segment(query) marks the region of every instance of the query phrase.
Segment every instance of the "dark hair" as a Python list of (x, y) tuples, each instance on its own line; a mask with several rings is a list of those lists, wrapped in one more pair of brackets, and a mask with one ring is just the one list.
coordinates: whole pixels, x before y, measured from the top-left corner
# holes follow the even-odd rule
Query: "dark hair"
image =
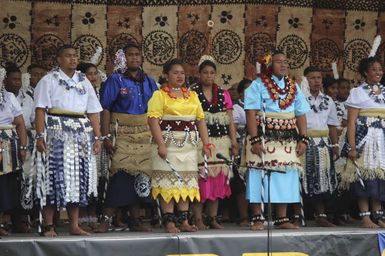
[(283, 54), (281, 55), (285, 55), (284, 51), (278, 48), (273, 50), (271, 56), (272, 54), (272, 57), (276, 55)]
[(47, 69), (42, 66), (43, 65), (32, 63), (34, 64), (30, 64), (27, 68), (27, 72), (30, 73), (32, 70), (33, 69), (37, 68), (45, 70)]
[(252, 81), (248, 79), (245, 78), (239, 82), (237, 89), (238, 94), (240, 94), (245, 90), (245, 86), (248, 84), (252, 83)]
[(337, 84), (338, 83), (337, 80), (332, 77), (324, 77), (322, 80), (324, 90), (325, 89), (326, 89), (330, 87), (334, 84)]
[(210, 60), (206, 60), (202, 62), (199, 66), (199, 72), (200, 72), (207, 66), (208, 66), (212, 67), (215, 71), (217, 70), (216, 67), (215, 63), (214, 63)]
[(349, 84), (350, 86), (350, 81), (347, 79), (343, 78), (339, 78), (337, 81), (338, 85), (340, 85), (345, 82)]
[(361, 76), (365, 78), (367, 77), (367, 73), (370, 67), (371, 66), (375, 63), (381, 63), (378, 58), (373, 57), (369, 57), (361, 60), (358, 67), (358, 71), (361, 75)]
[(59, 57), (64, 51), (64, 50), (68, 49), (72, 49), (76, 50), (77, 48), (76, 49), (73, 45), (67, 44), (64, 45), (58, 48), (56, 53), (56, 57)]
[(127, 44), (123, 47), (124, 54), (128, 49), (133, 48), (135, 48), (139, 50), (140, 52), (141, 50), (141, 49), (139, 45), (131, 42)]
[(178, 65), (184, 66), (183, 65), (183, 64), (182, 60), (175, 58), (173, 59), (172, 59), (166, 62), (163, 66), (163, 72), (164, 74), (168, 74), (170, 70), (171, 70), (173, 66)]
[(305, 77), (306, 76), (310, 73), (313, 72), (322, 72), (320, 68), (316, 66), (310, 66), (306, 68), (303, 73)]
[(83, 63), (79, 63), (77, 67), (77, 70), (82, 71), (80, 72), (85, 73), (87, 72), (89, 68), (94, 67), (96, 70), (97, 68), (97, 66), (92, 63), (87, 63), (81, 62)]
[(21, 71), (17, 65), (17, 64), (9, 62), (10, 63), (6, 63), (5, 68), (6, 73), (6, 77), (7, 77), (12, 73), (21, 73)]

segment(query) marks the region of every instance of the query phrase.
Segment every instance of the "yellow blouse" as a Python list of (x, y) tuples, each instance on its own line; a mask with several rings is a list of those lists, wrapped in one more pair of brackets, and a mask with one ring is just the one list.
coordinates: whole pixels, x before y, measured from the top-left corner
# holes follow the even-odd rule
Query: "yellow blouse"
[(182, 116), (196, 116), (196, 120), (200, 120), (204, 119), (204, 113), (201, 104), (197, 95), (195, 91), (190, 91), (190, 95), (189, 99), (181, 98), (174, 99), (168, 96), (167, 92), (166, 92), (161, 89), (154, 92), (151, 98), (148, 103), (148, 110), (147, 115), (150, 119), (152, 117), (161, 119), (162, 117), (167, 115)]

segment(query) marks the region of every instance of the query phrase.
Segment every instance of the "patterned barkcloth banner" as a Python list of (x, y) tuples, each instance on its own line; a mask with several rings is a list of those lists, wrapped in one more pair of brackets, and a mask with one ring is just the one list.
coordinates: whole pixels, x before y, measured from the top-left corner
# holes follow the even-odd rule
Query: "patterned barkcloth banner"
[(72, 19), (73, 27), (71, 31), (71, 35), (72, 43), (78, 50), (79, 57), (81, 62), (90, 62), (91, 58), (96, 52), (98, 48), (102, 48), (102, 53), (97, 62), (96, 65), (102, 67), (104, 70), (105, 62), (105, 57), (106, 37), (107, 23), (105, 18), (106, 16), (106, 5), (96, 5), (76, 4), (72, 5)]
[(178, 15), (178, 31), (179, 35), (178, 46), (178, 58), (182, 59), (185, 64), (185, 71), (190, 84), (195, 82), (198, 75), (198, 63), (202, 55), (208, 54), (209, 48), (209, 35), (207, 23), (211, 14), (211, 5), (202, 5), (200, 6), (179, 6)]
[(384, 1), (384, 5), (380, 10), (377, 23), (378, 29), (378, 34), (381, 35), (382, 39), (382, 43), (381, 43), (380, 47), (377, 52), (377, 56), (380, 60), (383, 66), (385, 63), (385, 3)]
[(31, 3), (25, 2), (18, 3), (17, 9), (14, 5), (14, 2), (7, 0), (3, 0), (1, 3), (2, 15), (3, 13), (1, 28), (2, 33), (0, 35), (0, 62), (3, 67), (7, 62), (11, 62), (15, 63), (24, 70), (26, 69), (30, 62), (30, 37), (29, 26), (31, 22), (30, 10), (31, 8)]
[(162, 72), (162, 68), (163, 64), (177, 56), (176, 49), (176, 40), (178, 37), (177, 20), (178, 22), (177, 16), (178, 6), (151, 6), (143, 8), (143, 40), (142, 44), (144, 57), (144, 61), (143, 66), (147, 73), (153, 76), (157, 81)]
[(243, 62), (245, 54), (244, 48), (245, 42), (244, 26), (245, 22), (244, 15), (245, 5), (213, 5), (212, 19), (214, 22), (214, 26), (212, 30), (212, 41), (211, 54), (216, 62), (217, 66), (217, 83), (227, 89), (233, 84), (238, 82), (244, 77), (244, 71)]
[(132, 43), (136, 44), (141, 45), (142, 39), (142, 7), (138, 6), (107, 6), (107, 25), (108, 23), (107, 36), (108, 47), (106, 50), (106, 54), (108, 59), (107, 68), (109, 73), (113, 70), (113, 66), (112, 61), (114, 58), (116, 51), (128, 43)]
[(277, 21), (279, 7), (274, 5), (254, 5), (248, 4), (246, 6), (245, 17), (246, 21), (245, 46), (245, 77), (249, 79), (255, 79), (256, 75), (256, 63), (258, 58), (261, 57), (268, 52), (274, 50), (276, 42), (275, 41), (276, 37)]
[(344, 63), (344, 77), (350, 80), (354, 86), (358, 85), (359, 81), (361, 78), (357, 71), (358, 66), (359, 62), (362, 58), (368, 57), (374, 38), (377, 32), (376, 20), (378, 16), (373, 14), (373, 12), (365, 11), (347, 11), (346, 19), (345, 38), (344, 55), (343, 53)]
[(345, 10), (340, 10), (313, 9), (313, 30), (311, 36), (311, 49), (310, 60), (311, 64), (320, 67), (324, 74), (333, 75), (332, 71), (331, 62), (337, 62), (337, 69), (342, 77), (343, 65), (343, 61), (342, 54), (344, 46), (345, 15)]
[(281, 7), (278, 18), (277, 47), (286, 53), (289, 64), (290, 76), (298, 82), (300, 81), (304, 69), (309, 66), (310, 38), (312, 27), (311, 21), (312, 13), (312, 8), (306, 8)]
[[(211, 54), (217, 63), (217, 83), (227, 88), (245, 77), (254, 79), (256, 75), (255, 69), (257, 54), (263, 54), (272, 48), (279, 47), (287, 54), (291, 75), (298, 80), (302, 75), (303, 69), (311, 63), (320, 67), (326, 75), (331, 75), (330, 63), (337, 60), (339, 73), (356, 84), (360, 78), (356, 71), (358, 62), (367, 55), (373, 42), (374, 36), (378, 33), (385, 37), (385, 2), (378, 0), (300, 0), (296, 1), (258, 0), (253, 1), (237, 0), (182, 0), (92, 0), (1, 0), (0, 65), (4, 66), (7, 61), (14, 61), (25, 71), (29, 63), (37, 63), (49, 68), (54, 67), (56, 50), (63, 44), (73, 43), (78, 47), (81, 60), (86, 61), (93, 55), (98, 47), (102, 47), (103, 51), (97, 65), (101, 68), (106, 68), (109, 74), (113, 68), (112, 61), (115, 52), (129, 42), (135, 42), (143, 47), (144, 70), (156, 79), (161, 75), (162, 66), (165, 62), (178, 56), (186, 63), (186, 73), (190, 82), (195, 81), (198, 73), (197, 64), (202, 54)], [(385, 41), (380, 47), (377, 55), (385, 61)], [(211, 18), (216, 23), (210, 33), (206, 22)]]
[(71, 11), (72, 7), (71, 4), (47, 3), (38, 2), (33, 4), (32, 11), (32, 25), (31, 27), (32, 43), (31, 47), (32, 51), (32, 62), (38, 63), (48, 68), (51, 68), (56, 65), (55, 58), (57, 49), (63, 45), (71, 42)]

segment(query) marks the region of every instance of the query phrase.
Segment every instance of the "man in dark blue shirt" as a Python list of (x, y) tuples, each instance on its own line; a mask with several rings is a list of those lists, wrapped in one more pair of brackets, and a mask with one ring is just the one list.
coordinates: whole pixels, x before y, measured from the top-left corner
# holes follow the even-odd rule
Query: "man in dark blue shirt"
[(158, 88), (154, 80), (142, 71), (141, 67), (142, 63), (142, 54), (139, 46), (132, 44), (128, 44), (116, 53), (115, 66), (115, 71), (106, 81), (101, 92), (101, 104), (103, 108), (101, 119), (102, 133), (105, 137), (104, 144), (108, 153), (112, 156), (110, 172), (110, 179), (107, 190), (102, 221), (100, 226), (97, 231), (102, 232), (108, 231), (111, 221), (116, 209), (128, 207), (130, 212), (131, 220), (130, 230), (134, 231), (149, 231), (140, 221), (139, 210), (140, 203), (147, 202), (151, 202), (150, 195), (150, 181), (152, 165), (150, 157), (151, 153), (150, 144), (150, 133), (147, 124), (147, 104), (152, 95)]

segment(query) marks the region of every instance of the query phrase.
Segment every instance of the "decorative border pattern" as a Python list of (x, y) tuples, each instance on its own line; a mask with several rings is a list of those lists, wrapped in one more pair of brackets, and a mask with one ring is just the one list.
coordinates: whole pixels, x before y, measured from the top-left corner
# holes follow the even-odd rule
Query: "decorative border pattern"
[(385, 4), (378, 0), (349, 0), (345, 1), (327, 0), (251, 0), (13, 0), (16, 1), (39, 2), (50, 2), (74, 4), (86, 4), (109, 5), (153, 6), (180, 5), (197, 5), (220, 4), (264, 4), (299, 7), (315, 8), (338, 9), (355, 10), (364, 11), (377, 11), (385, 9)]

